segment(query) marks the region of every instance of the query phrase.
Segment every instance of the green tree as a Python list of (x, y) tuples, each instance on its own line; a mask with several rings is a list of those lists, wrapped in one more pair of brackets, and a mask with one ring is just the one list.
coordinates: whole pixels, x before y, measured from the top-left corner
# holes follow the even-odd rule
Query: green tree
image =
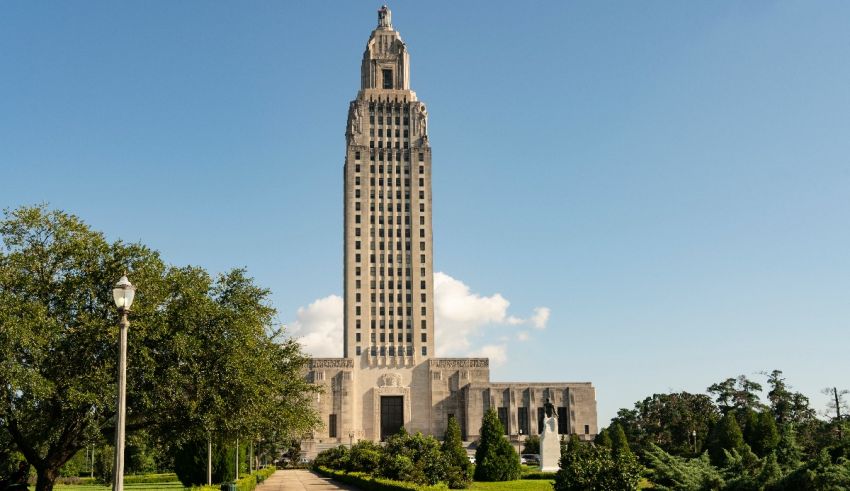
[(603, 490), (608, 491), (621, 490), (626, 491), (638, 489), (642, 468), (633, 455), (629, 454), (622, 454), (615, 457), (609, 449), (580, 442), (576, 435), (572, 435), (568, 444), (560, 459), (560, 468), (556, 474), (554, 486), (555, 491), (590, 491)]
[(721, 382), (713, 384), (706, 391), (716, 396), (716, 401), (721, 410), (724, 414), (733, 410), (754, 410), (762, 407), (758, 393), (762, 391), (762, 385), (750, 380), (743, 374), (736, 378), (729, 378)]
[(654, 489), (675, 491), (705, 491), (722, 489), (725, 482), (720, 472), (712, 466), (706, 453), (697, 458), (684, 458), (671, 455), (656, 445), (650, 445), (649, 449), (644, 453), (644, 457)]
[[(594, 440), (594, 443), (604, 447), (611, 448), (613, 444), (612, 440), (609, 434), (609, 430), (607, 428), (603, 428), (597, 435)], [(618, 425), (622, 432), (622, 426)], [(625, 432), (622, 437), (625, 438)]]
[(506, 481), (518, 479), (521, 473), (521, 469), (519, 457), (512, 445), (504, 436), (504, 429), (495, 410), (491, 408), (485, 414), (482, 419), (479, 444), (476, 450), (476, 464), (473, 478), (477, 481)]
[(308, 398), (312, 389), (299, 374), (306, 361), (294, 342), (279, 339), (280, 333), (270, 328), (275, 311), (268, 304), (269, 291), (258, 287), (239, 269), (213, 279), (200, 268), (168, 268), (156, 253), (140, 244), (111, 243), (72, 215), (37, 207), (8, 211), (0, 225), (0, 351), (4, 356), (0, 371), (4, 391), (0, 407), (0, 425), (37, 473), (36, 491), (50, 491), (61, 467), (89, 442), (112, 441), (117, 369), (117, 317), (110, 288), (126, 269), (139, 289), (131, 317), (128, 346), (127, 433), (143, 429), (178, 443), (212, 432), (250, 435), (271, 429), (302, 433), (317, 423)]
[(540, 454), (540, 439), (538, 435), (530, 435), (526, 437), (523, 443), (523, 447), (522, 454)]
[(460, 427), (454, 416), (450, 416), (448, 422), (441, 449), (446, 458), (448, 466), (447, 471), (447, 484), (452, 489), (459, 489), (468, 487), (471, 480), (471, 466), (465, 449), (462, 442)]
[(708, 448), (712, 463), (716, 465), (723, 465), (726, 461), (726, 456), (724, 451), (736, 451), (741, 450), (744, 446), (744, 442), (743, 435), (734, 413), (730, 412), (723, 416), (714, 428), (710, 437)]
[(799, 392), (792, 392), (791, 387), (787, 385), (783, 376), (783, 372), (779, 370), (773, 370), (768, 376), (767, 384), (770, 388), (767, 396), (770, 403), (770, 408), (776, 420), (777, 425), (781, 428), (785, 424), (797, 424), (814, 419), (816, 416), (816, 412), (810, 408), (808, 398)]
[(765, 457), (775, 450), (779, 442), (780, 436), (775, 423), (773, 415), (768, 411), (763, 411), (759, 413), (752, 412), (753, 416), (746, 430), (747, 441), (754, 453), (760, 457)]
[(441, 450), (440, 443), (432, 436), (425, 436), (420, 433), (411, 436), (402, 428), (400, 432), (390, 437), (386, 441), (378, 468), (380, 475), (392, 479), (406, 481), (421, 485), (433, 485), (446, 480), (448, 465), (447, 458)]
[(623, 455), (633, 455), (630, 447), (622, 427), (618, 423), (614, 422), (609, 429), (611, 443), (610, 448), (615, 457)]
[(641, 401), (636, 402), (633, 409), (621, 409), (612, 423), (617, 423), (621, 426), (633, 450), (647, 449), (651, 443), (674, 455), (689, 456), (694, 454), (694, 441), (692, 433), (696, 432), (697, 451), (701, 443), (706, 441), (710, 431), (719, 418), (719, 411), (709, 397), (703, 394), (692, 394), (684, 392), (665, 394), (656, 394)]

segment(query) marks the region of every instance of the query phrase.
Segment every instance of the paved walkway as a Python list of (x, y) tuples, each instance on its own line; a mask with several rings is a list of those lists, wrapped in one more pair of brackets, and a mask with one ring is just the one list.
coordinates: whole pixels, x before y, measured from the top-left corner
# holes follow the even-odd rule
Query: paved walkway
[(321, 491), (344, 490), (350, 491), (356, 489), (336, 482), (329, 479), (315, 474), (307, 470), (295, 469), (289, 470), (278, 470), (260, 485), (255, 489), (259, 491)]

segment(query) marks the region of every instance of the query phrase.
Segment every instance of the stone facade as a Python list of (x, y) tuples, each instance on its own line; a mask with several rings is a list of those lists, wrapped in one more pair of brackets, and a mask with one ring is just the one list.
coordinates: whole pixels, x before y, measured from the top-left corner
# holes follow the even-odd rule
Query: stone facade
[(497, 409), (509, 436), (534, 435), (541, 430), (543, 405), (549, 397), (558, 409), (562, 431), (592, 438), (597, 432), (595, 390), (590, 383), (492, 383), (487, 358), (434, 358), (433, 269), (433, 243), (431, 221), (431, 150), (428, 138), (428, 110), (410, 88), (408, 48), (392, 26), (390, 10), (383, 6), (378, 12), (378, 25), (368, 40), (361, 67), (361, 87), (348, 112), (344, 174), (344, 358), (311, 359), (307, 379), (325, 389), (314, 401), (325, 425), (302, 444), (308, 458), (326, 447), (363, 439), (378, 440), (402, 424), (408, 431), (442, 436), (450, 415), (458, 418), (464, 440), (477, 440), (482, 415), (490, 408)]

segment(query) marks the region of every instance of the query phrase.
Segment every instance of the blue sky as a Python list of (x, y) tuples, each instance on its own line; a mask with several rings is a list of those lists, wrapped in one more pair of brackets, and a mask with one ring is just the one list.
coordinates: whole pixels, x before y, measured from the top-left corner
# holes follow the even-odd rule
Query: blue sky
[[(491, 370), (494, 381), (591, 380), (597, 388), (600, 423), (647, 395), (670, 390), (700, 391), (726, 377), (782, 368), (791, 384), (823, 409), (822, 386), (850, 387), (850, 104), (850, 2), (416, 2), (391, 3), (394, 24), (410, 47), (412, 87), (428, 105), (433, 150), (435, 270), (444, 274), (444, 294), (460, 296), (474, 310), (466, 346), (453, 346), (453, 353), (476, 353), (488, 346), (506, 358)], [(346, 110), (359, 85), (359, 62), (379, 5), (366, 2), (43, 2), (5, 1), (0, 8), (0, 207), (42, 203), (74, 213), (113, 239), (139, 240), (157, 249), (173, 264), (197, 264), (216, 272), (242, 266), (272, 291), (282, 321), (305, 333), (327, 334), (337, 296), (342, 294), (342, 166)], [(530, 319), (541, 306), (550, 310), (542, 329)]]

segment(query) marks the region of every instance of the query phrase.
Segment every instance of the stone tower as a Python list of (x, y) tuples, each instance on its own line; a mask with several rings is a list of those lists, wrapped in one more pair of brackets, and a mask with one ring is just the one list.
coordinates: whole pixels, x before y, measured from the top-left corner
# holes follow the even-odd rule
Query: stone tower
[(588, 440), (596, 434), (595, 388), (588, 382), (491, 382), (488, 358), (440, 358), (435, 356), (432, 242), (431, 159), (426, 108), (410, 88), (409, 54), (400, 34), (393, 29), (391, 11), (385, 6), (378, 10), (378, 25), (371, 33), (362, 59), (360, 89), (348, 109), (344, 171), (344, 352), (343, 358), (311, 358), (305, 377), (322, 388), (313, 403), (324, 424), (301, 443), (305, 456), (312, 457), (324, 449), (363, 439), (381, 441), (404, 427), (407, 431), (443, 436), (450, 417), (458, 419), (464, 440), (475, 441), (485, 410), (496, 409), (507, 434), (517, 439), (543, 432), (543, 402), (550, 398), (557, 413), (560, 434), (575, 433)]
[(344, 282), (345, 311), (344, 357), (354, 359), (358, 365), (373, 367), (411, 367), (434, 355), (433, 288), (431, 207), (431, 152), (427, 134), (427, 109), (410, 88), (408, 51), (398, 32), (393, 29), (390, 10), (385, 6), (378, 11), (378, 26), (372, 31), (364, 53), (361, 68), (361, 86), (356, 98), (349, 105), (344, 172)]

